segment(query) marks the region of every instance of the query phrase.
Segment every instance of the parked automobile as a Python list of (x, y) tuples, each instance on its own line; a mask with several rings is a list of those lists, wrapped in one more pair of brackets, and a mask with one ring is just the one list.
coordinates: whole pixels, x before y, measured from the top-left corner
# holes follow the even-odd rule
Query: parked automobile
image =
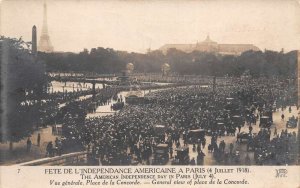
[(264, 116), (260, 117), (260, 122), (259, 126), (262, 127), (267, 128), (271, 126), (272, 125), (272, 121), (269, 116)]
[(286, 124), (286, 128), (293, 128), (297, 127), (298, 120), (299, 119), (294, 117), (294, 116), (292, 117), (290, 117)]
[(169, 149), (168, 144), (159, 144), (155, 147), (154, 152), (154, 157), (152, 163), (152, 164), (157, 165), (165, 165), (169, 160)]
[(180, 148), (176, 148), (175, 150), (177, 153), (174, 160), (173, 159), (172, 165), (189, 165), (190, 161), (189, 152), (189, 148), (187, 147), (178, 147)]

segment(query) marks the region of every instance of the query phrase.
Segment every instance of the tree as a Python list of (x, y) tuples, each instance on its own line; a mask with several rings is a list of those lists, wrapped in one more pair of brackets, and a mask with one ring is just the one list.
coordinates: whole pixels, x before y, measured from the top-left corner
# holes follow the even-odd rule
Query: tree
[[(39, 102), (43, 96), (47, 84), (47, 80), (45, 72), (45, 65), (41, 62), (37, 62), (34, 55), (30, 52), (30, 43), (24, 42), (21, 38), (19, 39), (6, 38), (2, 36), (0, 40), (1, 77), (1, 106), (2, 110), (1, 117), (1, 129), (0, 134), (1, 142), (7, 142), (5, 141), (15, 142), (31, 135), (37, 122), (39, 121)], [(29, 97), (37, 100), (28, 100)]]
[(115, 51), (114, 49), (97, 47), (99, 48), (92, 48), (89, 52), (86, 48), (78, 54), (72, 53), (55, 53), (49, 54), (43, 53), (39, 53), (39, 57), (46, 61), (48, 71), (62, 71), (93, 72), (102, 74), (113, 73), (119, 73), (126, 68), (126, 64), (133, 63), (136, 72), (149, 73), (161, 73), (161, 66), (166, 63), (170, 64), (171, 70), (169, 71), (179, 74), (190, 74), (216, 76), (240, 76), (248, 69), (252, 77), (258, 77), (262, 76), (269, 77), (290, 77), (292, 74), (295, 78), (296, 61), (297, 57), (294, 51), (285, 54), (281, 52), (269, 51), (262, 52), (260, 51), (247, 51), (238, 56), (230, 55), (220, 55), (222, 54), (195, 51), (188, 53), (172, 48), (165, 54), (158, 50), (152, 51), (146, 54), (136, 53), (130, 53), (122, 51)]

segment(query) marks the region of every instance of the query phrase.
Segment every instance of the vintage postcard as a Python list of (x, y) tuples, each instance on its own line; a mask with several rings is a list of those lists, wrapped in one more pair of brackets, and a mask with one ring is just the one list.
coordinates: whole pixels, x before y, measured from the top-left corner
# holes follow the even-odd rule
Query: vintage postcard
[(0, 46), (1, 72), (0, 187), (6, 188), (49, 187), (123, 187), (127, 186), (142, 187), (254, 187), (275, 188), (279, 187), (300, 188), (299, 90), (300, 40), (300, 0), (294, 0), (150, 0), (110, 0), (106, 1), (86, 0), (0, 0)]

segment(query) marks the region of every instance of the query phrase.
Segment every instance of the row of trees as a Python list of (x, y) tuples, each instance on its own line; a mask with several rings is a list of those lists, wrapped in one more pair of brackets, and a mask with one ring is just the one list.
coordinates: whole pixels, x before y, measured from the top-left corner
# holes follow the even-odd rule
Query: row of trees
[[(44, 93), (47, 86), (47, 77), (45, 73), (45, 65), (41, 62), (37, 62), (36, 57), (30, 52), (30, 44), (25, 42), (21, 39), (16, 39), (0, 37), (1, 80), (1, 123), (0, 136), (1, 142), (10, 141), (18, 141), (27, 136), (30, 136), (39, 121), (39, 115), (41, 112), (41, 99), (42, 93)], [(36, 100), (27, 101), (28, 95), (31, 98), (35, 98)]]
[(165, 54), (158, 50), (150, 52), (146, 54), (134, 53), (130, 53), (122, 51), (116, 51), (112, 49), (97, 48), (93, 48), (90, 52), (86, 49), (78, 54), (72, 53), (54, 53), (48, 54), (40, 52), (38, 57), (46, 61), (47, 71), (54, 72), (62, 72), (71, 71), (80, 72), (84, 71), (88, 72), (105, 73), (118, 73), (125, 69), (127, 63), (133, 63), (135, 68), (135, 72), (161, 72), (161, 67), (164, 63), (168, 63), (171, 67), (171, 72), (182, 74), (198, 74), (202, 75), (231, 76), (240, 76), (246, 71), (255, 77), (264, 76), (284, 76), (286, 77), (295, 75), (297, 56), (296, 50), (285, 54), (281, 52), (269, 51), (262, 52), (260, 51), (249, 51), (245, 52), (239, 56), (227, 55), (223, 55), (212, 53), (208, 53), (196, 51), (190, 53), (186, 53), (175, 49), (171, 49)]

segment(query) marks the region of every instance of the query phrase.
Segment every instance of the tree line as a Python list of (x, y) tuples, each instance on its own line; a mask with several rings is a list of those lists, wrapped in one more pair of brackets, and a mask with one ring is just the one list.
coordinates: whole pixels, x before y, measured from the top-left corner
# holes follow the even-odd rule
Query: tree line
[[(44, 63), (37, 60), (35, 56), (30, 49), (30, 44), (25, 42), (21, 39), (8, 38), (1, 36), (0, 38), (1, 80), (1, 98), (0, 105), (1, 103), (0, 130), (0, 141), (3, 142), (9, 141), (13, 142), (18, 141), (25, 137), (30, 136), (38, 124), (42, 106), (41, 101), (43, 95), (46, 91), (47, 85), (47, 77)], [(33, 98), (36, 100), (28, 100)]]
[(267, 76), (265, 77), (278, 76), (288, 77), (295, 76), (297, 64), (297, 51), (292, 51), (288, 53), (264, 50), (264, 52), (260, 51), (247, 51), (238, 56), (230, 55), (222, 55), (214, 53), (210, 53), (195, 51), (188, 53), (174, 49), (169, 49), (165, 55), (163, 52), (157, 50), (149, 52), (145, 54), (131, 52), (119, 51), (109, 48), (93, 48), (89, 51), (86, 49), (79, 53), (39, 53), (39, 59), (45, 61), (47, 71), (52, 72), (67, 72), (71, 71), (76, 72), (91, 72), (103, 74), (119, 73), (126, 68), (126, 63), (133, 63), (134, 67), (134, 72), (145, 73), (156, 73), (161, 72), (161, 68), (164, 63), (168, 63), (171, 69), (170, 71), (176, 74), (211, 75), (212, 76), (241, 76), (246, 72), (255, 77)]

